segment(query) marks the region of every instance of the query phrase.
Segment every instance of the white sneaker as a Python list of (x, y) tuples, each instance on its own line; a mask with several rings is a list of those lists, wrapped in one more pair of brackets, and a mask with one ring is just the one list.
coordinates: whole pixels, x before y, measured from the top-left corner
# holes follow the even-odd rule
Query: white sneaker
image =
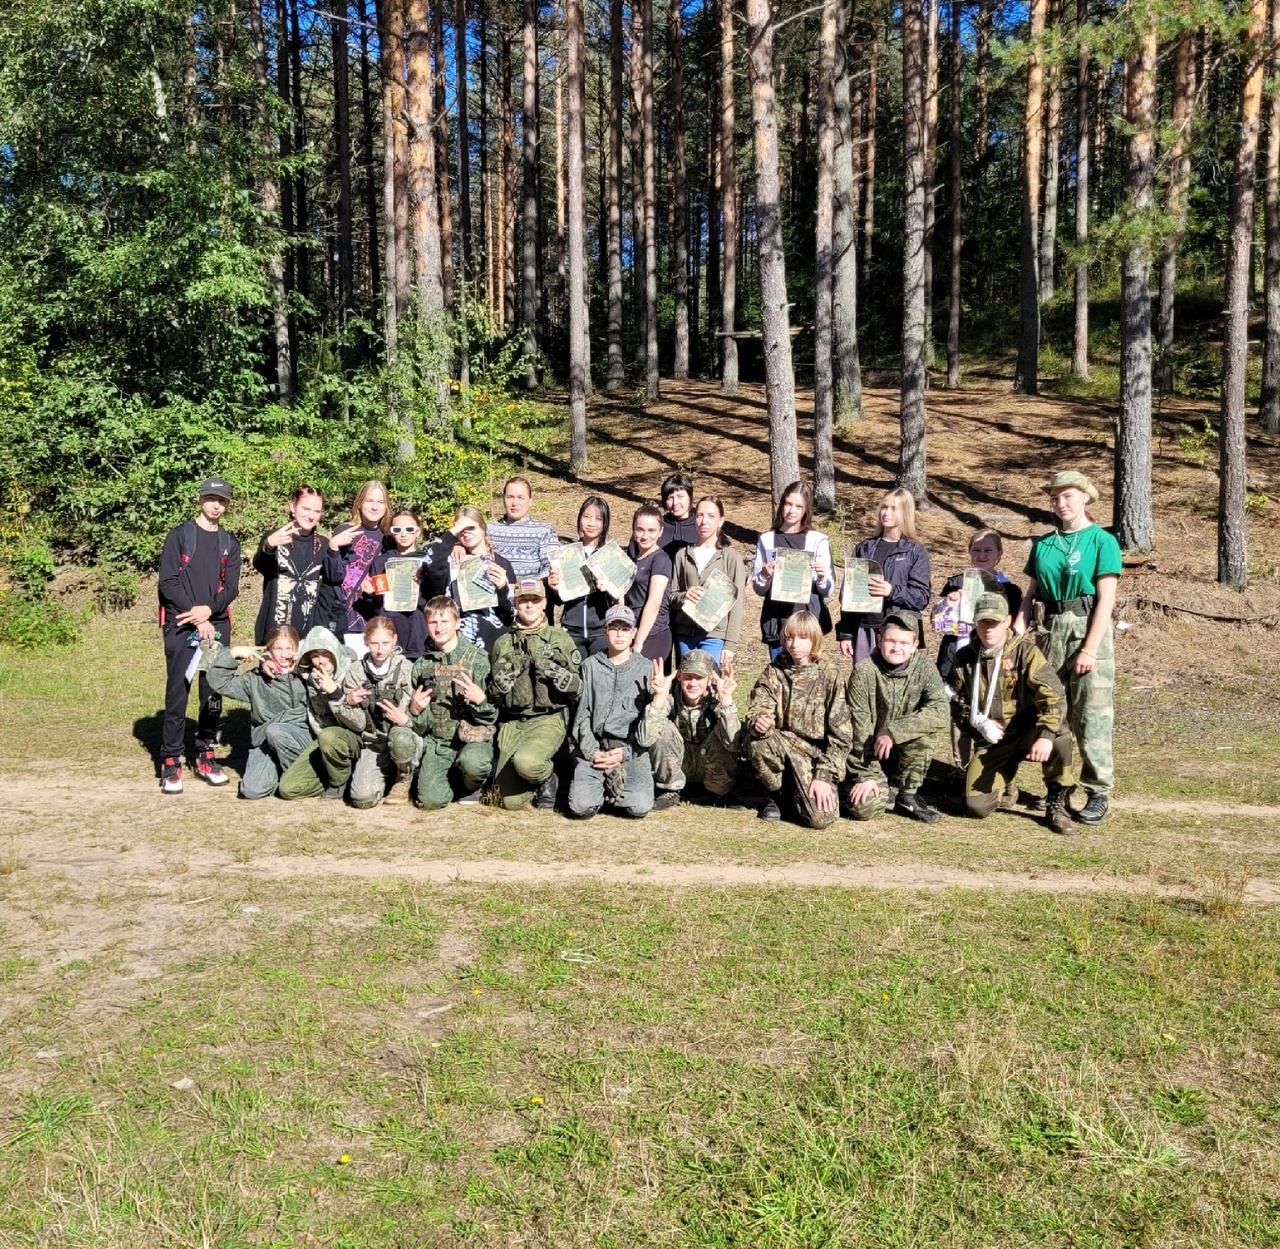
[(175, 758), (169, 757), (163, 761), (161, 776), (161, 789), (163, 794), (181, 794), (183, 790), (182, 768)]

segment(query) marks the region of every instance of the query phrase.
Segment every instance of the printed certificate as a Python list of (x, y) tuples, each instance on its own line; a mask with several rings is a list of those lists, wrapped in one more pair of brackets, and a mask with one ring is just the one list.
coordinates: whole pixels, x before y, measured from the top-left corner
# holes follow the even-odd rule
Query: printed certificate
[(882, 578), (884, 572), (877, 561), (857, 558), (847, 558), (844, 567), (844, 577), (840, 602), (842, 614), (880, 614), (885, 598), (871, 594), (869, 586), (872, 579)]
[(463, 559), (459, 567), (456, 578), (461, 610), (465, 612), (495, 608), (498, 603), (497, 589), (485, 574), (490, 563), (482, 557), (468, 557)]
[(401, 557), (388, 557), (385, 562), (388, 588), (383, 595), (383, 611), (416, 611), (418, 604), (419, 594), (418, 571), (421, 565), (419, 560)]
[(718, 569), (712, 572), (703, 587), (703, 593), (696, 603), (686, 599), (682, 606), (682, 612), (707, 633), (712, 632), (730, 612), (737, 598), (737, 587), (733, 580)]
[(592, 589), (584, 573), (585, 553), (581, 543), (573, 543), (560, 546), (550, 556), (551, 568), (559, 573), (560, 584), (556, 592), (562, 601), (576, 600), (585, 597)]
[(804, 550), (774, 549), (774, 568), (769, 597), (776, 602), (798, 604), (808, 604), (813, 593), (812, 553)]
[(636, 566), (616, 542), (609, 541), (587, 558), (586, 565), (599, 587), (613, 598), (620, 599), (624, 597), (634, 581)]

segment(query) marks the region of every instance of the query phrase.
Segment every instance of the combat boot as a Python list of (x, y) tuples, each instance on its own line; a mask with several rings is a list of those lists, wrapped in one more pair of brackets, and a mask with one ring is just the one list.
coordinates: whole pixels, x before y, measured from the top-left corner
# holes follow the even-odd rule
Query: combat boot
[(1045, 824), (1053, 832), (1060, 835), (1075, 835), (1079, 831), (1072, 819), (1067, 800), (1069, 792), (1068, 788), (1051, 782), (1048, 787), (1048, 793), (1045, 805)]
[(409, 801), (409, 786), (412, 773), (412, 766), (408, 764), (401, 764), (398, 768), (396, 779), (384, 799), (384, 803), (388, 805), (406, 805)]

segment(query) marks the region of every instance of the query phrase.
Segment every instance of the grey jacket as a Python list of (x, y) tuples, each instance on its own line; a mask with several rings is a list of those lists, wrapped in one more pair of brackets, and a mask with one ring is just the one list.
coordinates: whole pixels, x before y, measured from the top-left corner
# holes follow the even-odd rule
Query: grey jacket
[(652, 661), (641, 655), (633, 655), (621, 664), (614, 664), (604, 653), (593, 655), (582, 664), (581, 674), (583, 688), (569, 734), (575, 753), (588, 761), (602, 748), (601, 739), (608, 739), (612, 742), (627, 742), (639, 749), (649, 749), (655, 742), (664, 717), (647, 715), (651, 702)]
[[(358, 709), (347, 707), (344, 700), (347, 693), (360, 684), (360, 669), (354, 652), (340, 642), (334, 633), (324, 626), (316, 626), (311, 629), (302, 641), (298, 655), (297, 669), (307, 688), (307, 720), (312, 733), (317, 736), (326, 727), (354, 727), (349, 721)], [(319, 687), (310, 658), (317, 651), (327, 652), (334, 660), (334, 678), (338, 687), (331, 695)]]
[(704, 585), (714, 570), (720, 571), (737, 586), (737, 598), (728, 613), (706, 637), (724, 639), (729, 649), (734, 651), (739, 640), (744, 610), (747, 575), (746, 563), (740, 553), (731, 547), (722, 548), (714, 552), (704, 569), (700, 573), (693, 555), (693, 547), (681, 547), (675, 558), (670, 602), (671, 618), (676, 633), (687, 639), (702, 636), (702, 631), (682, 610), (689, 590), (694, 587)]

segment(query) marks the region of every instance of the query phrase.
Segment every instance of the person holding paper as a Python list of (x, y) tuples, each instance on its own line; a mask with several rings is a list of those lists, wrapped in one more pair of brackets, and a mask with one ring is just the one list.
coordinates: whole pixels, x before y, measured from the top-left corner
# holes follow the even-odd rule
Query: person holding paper
[[(482, 512), (475, 507), (463, 506), (456, 511), (454, 525), (430, 545), (424, 555), (421, 578), (426, 598), (449, 594), (460, 606), (462, 636), (490, 652), (498, 638), (510, 630), (515, 619), (512, 589), (518, 578), (512, 565), (505, 557), (496, 553), (488, 536), (488, 528)], [(491, 605), (468, 608), (464, 600), (465, 587), (459, 583), (464, 569), (479, 570), (479, 576), (491, 590)]]
[(914, 497), (904, 488), (895, 488), (884, 495), (878, 510), (878, 527), (874, 536), (859, 543), (855, 549), (855, 558), (874, 560), (883, 570), (883, 577), (871, 579), (870, 592), (883, 600), (880, 612), (842, 616), (836, 631), (842, 653), (858, 663), (876, 651), (878, 629), (891, 611), (904, 610), (919, 614), (928, 610), (931, 600), (931, 574), (929, 554), (917, 538)]
[[(806, 482), (796, 481), (786, 487), (776, 511), (772, 530), (760, 535), (757, 545), (751, 583), (756, 594), (766, 599), (761, 612), (761, 638), (769, 648), (771, 660), (776, 660), (782, 650), (781, 634), (783, 623), (797, 611), (808, 610), (818, 622), (824, 635), (832, 630), (832, 620), (825, 601), (834, 591), (831, 550), (827, 537), (812, 528), (812, 491)], [(779, 550), (805, 550), (811, 554), (812, 580), (811, 593), (807, 603), (784, 602), (771, 597), (776, 558)]]
[[(200, 485), (198, 515), (169, 532), (161, 552), (158, 579), (159, 615), (166, 666), (166, 688), (161, 740), (161, 791), (172, 796), (183, 792), (181, 765), (191, 684), (199, 667), (201, 648), (216, 642), (228, 645), (231, 637), (230, 605), (238, 595), (241, 554), (238, 539), (221, 526), (221, 519), (231, 501), (231, 485), (222, 477), (209, 477)], [(194, 758), (189, 760), (197, 775), (213, 786), (225, 785), (230, 779), (215, 760), (214, 749), (222, 699), (210, 686), (206, 671), (199, 672), (199, 705)]]
[(381, 613), (381, 595), (376, 593), (370, 574), (373, 562), (382, 553), (389, 522), (389, 497), (383, 482), (369, 479), (360, 487), (353, 501), (350, 522), (337, 528), (330, 538), (324, 573), (325, 581), (336, 590), (336, 630), (345, 644), (359, 656), (365, 652), (364, 633), (366, 622)]
[[(607, 648), (602, 621), (615, 600), (605, 591), (595, 587), (584, 597), (563, 601), (559, 596), (560, 576), (553, 564), (547, 580), (549, 606), (562, 605), (559, 624), (572, 638), (583, 660)], [(577, 520), (577, 535), (585, 556), (589, 556), (608, 541), (611, 513), (609, 501), (594, 495), (585, 499), (579, 509)], [(592, 573), (584, 568), (584, 574), (590, 583)]]
[[(421, 571), (425, 553), (416, 548), (423, 528), (414, 512), (401, 510), (391, 516), (384, 552), (370, 565), (371, 576), (395, 576), (397, 584), (391, 585), (383, 596), (383, 615), (394, 622), (402, 654), (412, 662), (422, 657), (427, 639), (427, 628), (422, 613)], [(408, 572), (412, 577), (412, 607), (399, 608), (390, 606), (401, 587), (398, 582)]]
[(632, 539), (625, 552), (636, 565), (635, 577), (622, 602), (636, 614), (638, 622), (633, 647), (636, 652), (668, 664), (672, 648), (669, 601), (672, 563), (660, 544), (663, 527), (662, 513), (654, 504), (644, 504), (633, 515)]
[[(746, 576), (745, 561), (723, 533), (724, 507), (716, 496), (706, 496), (698, 501), (694, 517), (697, 534), (697, 544), (682, 546), (675, 558), (670, 606), (681, 658), (694, 648), (704, 651), (719, 663), (732, 663), (738, 645), (744, 607)], [(707, 584), (718, 573), (732, 583), (733, 598), (727, 611), (711, 629), (702, 628), (685, 610), (687, 604), (698, 604), (703, 597)]]
[(325, 502), (320, 491), (308, 485), (301, 485), (291, 495), (288, 523), (263, 537), (252, 559), (253, 568), (263, 577), (262, 597), (254, 633), (255, 646), (264, 646), (268, 635), (274, 627), (289, 624), (302, 637), (316, 624), (332, 625), (334, 607), (332, 587), (322, 581), (328, 547), (327, 538), (318, 531)]

